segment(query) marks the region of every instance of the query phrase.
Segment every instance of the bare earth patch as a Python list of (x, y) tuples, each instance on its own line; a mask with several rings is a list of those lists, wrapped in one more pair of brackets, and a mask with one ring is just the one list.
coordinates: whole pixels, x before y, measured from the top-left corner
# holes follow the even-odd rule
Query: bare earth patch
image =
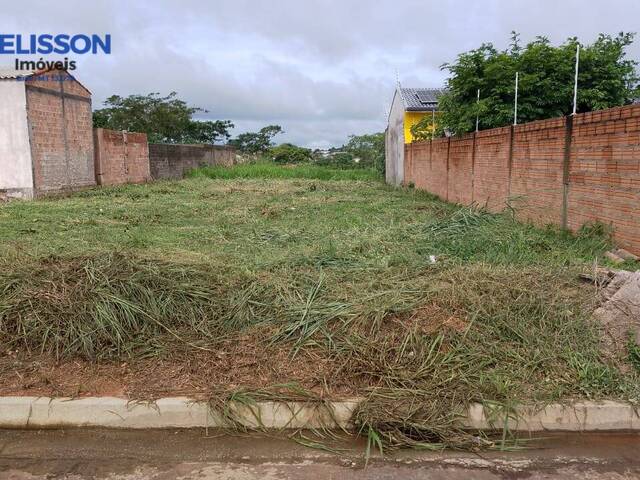
[(216, 352), (199, 351), (173, 352), (169, 355), (143, 359), (100, 362), (89, 361), (81, 358), (57, 360), (50, 355), (29, 355), (18, 352), (0, 354), (0, 395), (58, 396), (69, 397), (96, 396), (113, 396), (144, 400), (170, 396), (188, 396), (196, 398), (207, 398), (214, 393), (230, 391), (243, 387), (264, 388), (274, 385), (296, 382), (309, 391), (338, 398), (354, 394), (354, 385), (343, 384), (331, 376), (335, 366), (326, 358), (312, 349), (306, 349), (293, 358), (289, 345), (268, 346), (263, 342), (272, 332), (273, 328), (257, 327), (238, 337), (220, 342)]

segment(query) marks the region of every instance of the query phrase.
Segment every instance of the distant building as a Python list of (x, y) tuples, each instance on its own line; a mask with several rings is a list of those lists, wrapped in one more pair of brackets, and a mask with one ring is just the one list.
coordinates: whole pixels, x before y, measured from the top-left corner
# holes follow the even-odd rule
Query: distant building
[(385, 147), (386, 179), (387, 183), (398, 185), (402, 184), (404, 171), (404, 145), (413, 141), (411, 127), (427, 115), (434, 115), (438, 110), (438, 99), (444, 90), (433, 88), (404, 88), (398, 87), (395, 91), (388, 119), (388, 124), (385, 134)]
[(43, 193), (79, 188), (96, 184), (95, 175), (91, 99), (91, 92), (65, 70), (55, 70), (35, 72), (10, 69), (0, 69), (0, 196), (30, 198)]

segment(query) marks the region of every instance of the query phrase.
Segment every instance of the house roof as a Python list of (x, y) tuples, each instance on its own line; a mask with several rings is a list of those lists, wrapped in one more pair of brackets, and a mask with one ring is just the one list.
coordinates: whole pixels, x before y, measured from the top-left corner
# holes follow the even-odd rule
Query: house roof
[[(38, 75), (45, 74), (50, 71), (55, 70), (55, 68), (46, 70), (17, 70), (13, 67), (4, 67), (0, 66), (0, 80), (13, 79), (19, 79), (29, 77), (33, 75)], [(66, 73), (91, 95), (91, 91), (73, 75), (67, 70), (63, 69)]]
[(399, 88), (406, 111), (430, 111), (437, 110), (438, 104), (438, 99), (446, 90), (442, 88)]
[(17, 70), (12, 67), (0, 67), (0, 79), (14, 79), (21, 78), (33, 75), (36, 72), (32, 70)]

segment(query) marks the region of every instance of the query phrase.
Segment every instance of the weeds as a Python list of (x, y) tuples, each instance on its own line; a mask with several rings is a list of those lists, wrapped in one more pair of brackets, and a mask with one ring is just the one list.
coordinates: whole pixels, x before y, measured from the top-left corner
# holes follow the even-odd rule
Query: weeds
[(213, 316), (217, 294), (214, 286), (203, 281), (201, 272), (179, 266), (146, 261), (137, 261), (119, 254), (106, 254), (102, 256), (71, 259), (50, 257), (42, 260), (36, 265), (24, 265), (0, 271), (0, 282), (4, 287), (0, 294), (0, 334), (11, 347), (52, 353), (58, 358), (79, 355), (91, 359), (117, 358), (123, 356), (143, 357), (156, 354), (171, 337), (194, 348), (203, 348), (201, 341), (212, 336), (213, 331), (205, 319)]
[[(116, 362), (150, 356), (170, 360), (174, 353), (195, 352), (215, 358), (223, 342), (245, 342), (306, 357), (314, 374), (302, 385), (269, 386), (259, 376), (242, 385), (220, 385), (220, 391), (211, 391), (212, 407), (239, 429), (237, 407), (256, 412), (255, 427), (263, 422), (256, 404), (264, 399), (308, 402), (323, 408), (324, 400), (340, 394), (366, 397), (353, 418), (371, 450), (408, 446), (425, 449), (510, 447), (510, 433), (506, 428), (493, 437), (466, 431), (459, 421), (471, 401), (499, 407), (508, 419), (513, 405), (523, 402), (549, 402), (574, 397), (640, 398), (635, 377), (628, 379), (600, 356), (597, 330), (589, 318), (595, 296), (590, 286), (579, 283), (578, 273), (609, 247), (607, 233), (591, 227), (576, 235), (517, 223), (510, 213), (494, 215), (477, 208), (449, 206), (418, 190), (400, 191), (375, 182), (318, 181), (311, 170), (250, 164), (230, 169), (217, 168), (197, 171), (188, 181), (92, 190), (63, 199), (0, 205), (0, 329), (1, 349), (51, 353), (56, 357)], [(279, 174), (289, 180), (241, 179), (258, 176), (276, 178)], [(316, 373), (314, 361), (330, 367)]]
[(301, 432), (297, 432), (294, 434), (289, 436), (290, 439), (299, 444), (306, 447), (331, 453), (336, 454), (341, 454), (348, 453), (350, 449), (332, 447), (323, 442), (308, 437)]
[[(288, 408), (291, 415), (290, 423), (296, 420), (296, 416), (300, 413), (303, 407), (310, 406), (314, 407), (319, 418), (324, 418), (326, 422), (337, 424), (332, 405), (328, 402), (318, 398), (314, 393), (309, 391), (297, 383), (285, 383), (257, 389), (243, 388), (212, 394), (209, 401), (209, 406), (212, 413), (220, 417), (221, 423), (229, 428), (242, 431), (255, 430), (266, 430), (269, 426), (269, 419), (273, 414), (269, 406), (260, 403), (271, 401), (280, 402), (276, 408)], [(283, 429), (294, 427), (287, 424)], [(266, 407), (265, 417), (263, 419), (263, 411)], [(317, 435), (324, 433), (316, 430)]]
[(371, 427), (367, 425), (366, 433), (367, 441), (365, 453), (365, 466), (367, 465), (372, 453), (372, 449), (378, 448), (381, 455), (384, 455), (384, 450), (381, 436)]
[(639, 375), (640, 373), (640, 344), (638, 344), (634, 335), (630, 333), (627, 346), (628, 354), (628, 358), (630, 363)]
[(238, 165), (231, 168), (221, 166), (203, 167), (190, 171), (188, 177), (204, 177), (214, 179), (264, 179), (296, 179), (337, 180), (348, 180), (379, 181), (381, 178), (379, 173), (372, 169), (348, 169), (330, 168), (311, 164), (289, 165), (280, 165), (269, 162), (258, 162)]

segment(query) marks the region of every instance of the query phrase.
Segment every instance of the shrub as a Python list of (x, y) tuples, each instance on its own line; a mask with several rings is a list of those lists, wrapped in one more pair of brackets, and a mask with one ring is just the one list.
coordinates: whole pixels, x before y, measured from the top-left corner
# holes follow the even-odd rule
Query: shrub
[(384, 133), (379, 133), (360, 135), (351, 135), (347, 144), (343, 148), (355, 158), (358, 158), (357, 167), (374, 168), (384, 175), (385, 159), (384, 144), (385, 146)]
[(270, 153), (274, 162), (281, 164), (293, 164), (309, 162), (312, 158), (312, 154), (311, 150), (288, 143), (284, 143), (270, 149)]
[(331, 165), (340, 168), (351, 168), (359, 166), (354, 162), (354, 158), (352, 154), (347, 152), (339, 152), (334, 154), (331, 158)]
[(370, 167), (370, 165), (363, 163), (361, 159), (348, 152), (334, 152), (327, 155), (318, 155), (314, 156), (314, 162), (318, 165), (341, 169), (352, 169)]

